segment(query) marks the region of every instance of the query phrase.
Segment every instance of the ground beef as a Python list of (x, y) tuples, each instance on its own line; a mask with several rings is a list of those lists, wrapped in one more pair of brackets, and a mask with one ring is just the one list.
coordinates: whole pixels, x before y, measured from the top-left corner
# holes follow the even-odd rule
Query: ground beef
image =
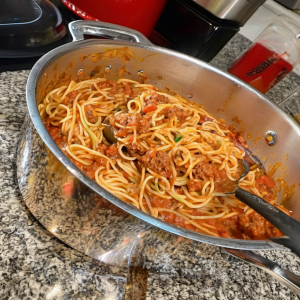
[(193, 172), (195, 178), (204, 180), (208, 180), (209, 178), (213, 178), (215, 182), (219, 182), (225, 179), (228, 179), (225, 169), (219, 170), (220, 165), (215, 163), (210, 163), (207, 161), (201, 161), (194, 167)]
[(167, 104), (169, 103), (169, 99), (166, 96), (158, 94), (159, 93), (152, 93), (150, 96), (146, 97), (145, 101), (145, 107), (152, 104), (155, 104), (156, 106), (160, 104)]
[(48, 124), (47, 128), (50, 135), (54, 141), (63, 152), (65, 152), (65, 148), (67, 144), (68, 139), (68, 135), (62, 133), (58, 127), (52, 126), (48, 123)]
[(160, 150), (158, 151), (154, 150), (150, 150), (146, 152), (146, 153), (142, 158), (142, 162), (143, 166), (147, 169), (148, 168), (157, 173), (167, 178), (171, 178), (172, 176), (172, 169), (169, 157), (167, 154)]
[(147, 151), (147, 149), (146, 149), (142, 146), (136, 143), (132, 143), (130, 144), (126, 144), (126, 148), (131, 152), (136, 153), (140, 155), (144, 155)]
[(104, 165), (96, 161), (92, 163), (92, 165), (87, 166), (80, 163), (81, 162), (75, 161), (74, 160), (74, 164), (86, 174), (90, 179), (94, 180), (95, 178), (95, 173), (98, 168), (102, 166), (105, 166), (105, 163)]
[(140, 128), (142, 118), (140, 114), (136, 113), (121, 113), (117, 115), (112, 119), (112, 124), (114, 128), (115, 136), (118, 137), (125, 138), (128, 134), (128, 130), (130, 129), (124, 128), (120, 128), (116, 123), (121, 124), (119, 125), (126, 126), (135, 127), (137, 131), (138, 132)]
[(151, 116), (149, 115), (144, 115), (140, 124), (140, 127), (138, 133), (141, 134), (147, 133), (149, 131), (151, 124)]
[(123, 87), (119, 88), (122, 90), (120, 90), (122, 94), (123, 93), (129, 95), (131, 95), (132, 94), (131, 83), (124, 81), (123, 83)]
[(189, 180), (188, 184), (187, 184), (189, 192), (201, 191), (203, 186), (203, 182), (202, 181), (190, 180)]
[(108, 148), (106, 152), (106, 154), (109, 158), (114, 159), (118, 159), (122, 157), (120, 155), (116, 144), (114, 144)]
[(162, 198), (156, 195), (152, 194), (150, 194), (150, 201), (151, 205), (157, 208), (171, 208), (174, 203), (173, 199), (168, 199)]
[(246, 142), (243, 137), (244, 136), (239, 135), (237, 138), (236, 142), (235, 143), (236, 146), (240, 146), (244, 148), (246, 147)]
[(114, 117), (113, 123), (114, 125), (114, 122), (119, 124), (123, 126), (128, 126), (132, 127), (135, 126), (137, 130), (139, 130), (141, 121), (142, 119), (141, 115), (137, 113), (120, 113)]
[(185, 194), (182, 188), (183, 187), (176, 187), (174, 188), (175, 190), (176, 195), (177, 194), (184, 195)]
[(108, 91), (108, 95), (110, 96), (114, 96), (116, 94), (125, 94), (130, 96), (130, 100), (131, 99), (137, 96), (140, 92), (140, 90), (138, 89), (132, 89), (131, 87), (131, 83), (125, 81), (121, 84), (117, 84), (115, 81), (109, 80), (107, 80), (103, 82), (100, 82), (97, 84), (100, 89), (108, 88), (112, 88)]
[[(140, 114), (136, 113), (120, 113), (113, 118), (112, 124), (117, 123), (123, 126), (126, 126), (131, 127), (135, 126), (136, 129), (138, 134), (142, 134), (148, 132), (151, 125), (151, 116), (146, 115), (142, 117)], [(129, 130), (121, 128), (120, 129), (117, 125), (113, 125), (116, 131), (116, 136), (119, 137), (126, 137), (128, 133), (127, 131)]]
[[(97, 151), (101, 153), (102, 154), (106, 155), (106, 153), (109, 148), (109, 147), (103, 144), (99, 144), (96, 150)], [(98, 164), (102, 166), (106, 166), (107, 159), (103, 157), (99, 156), (95, 156), (95, 160)]]
[(266, 239), (270, 237), (274, 237), (279, 236), (281, 235), (280, 231), (269, 222), (256, 212), (252, 212), (252, 213), (243, 216), (239, 218), (239, 225), (241, 229), (245, 236), (244, 238), (249, 239)]
[(102, 81), (97, 84), (97, 85), (99, 88), (100, 89), (101, 89), (112, 87), (116, 87), (117, 85), (118, 84), (114, 81), (112, 80), (108, 80), (108, 78), (106, 81)]
[(97, 151), (105, 155), (106, 155), (106, 153), (109, 148), (109, 147), (103, 144), (99, 144), (96, 150)]
[[(124, 94), (129, 95), (129, 96), (128, 100), (136, 98), (137, 96), (141, 94), (141, 89), (139, 88), (135, 88), (133, 84), (129, 82), (124, 81), (120, 84), (117, 84), (115, 81), (106, 79), (108, 80), (97, 83), (97, 85), (100, 89), (111, 88), (108, 92), (108, 96), (113, 96), (116, 94)], [(97, 89), (93, 86), (92, 86), (91, 90), (95, 90)]]
[(68, 106), (69, 105), (73, 105), (73, 103), (75, 100), (79, 92), (77, 91), (71, 91), (73, 92), (68, 93), (63, 100), (63, 104)]
[(88, 122), (94, 124), (98, 121), (98, 115), (97, 117), (94, 113), (94, 107), (91, 105), (86, 105), (85, 108), (86, 117)]
[[(108, 95), (110, 96), (114, 96), (116, 94), (120, 94), (124, 95), (125, 94), (130, 96), (132, 93), (132, 91), (129, 85), (123, 85), (121, 86), (119, 85), (114, 87), (109, 91)], [(132, 97), (129, 98), (132, 99)]]
[(192, 112), (189, 110), (184, 110), (175, 106), (171, 106), (173, 107), (167, 107), (163, 109), (160, 113), (160, 115), (164, 115), (165, 116), (164, 119), (157, 122), (156, 121), (157, 125), (164, 123), (168, 121), (175, 115), (179, 123), (183, 123), (187, 118), (192, 116)]
[(140, 88), (132, 88), (131, 93), (129, 99), (133, 99), (139, 96), (142, 92)]

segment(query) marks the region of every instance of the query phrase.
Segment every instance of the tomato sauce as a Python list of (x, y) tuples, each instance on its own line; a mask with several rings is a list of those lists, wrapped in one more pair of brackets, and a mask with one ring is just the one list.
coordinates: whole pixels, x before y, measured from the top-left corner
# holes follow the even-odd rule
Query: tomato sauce
[[(235, 211), (239, 214), (228, 218), (222, 218), (199, 220), (194, 220), (192, 221), (205, 228), (209, 229), (212, 232), (217, 233), (221, 237), (227, 238), (242, 239), (263, 240), (267, 239), (271, 237), (279, 237), (283, 234), (275, 227), (256, 212), (252, 212), (248, 215), (244, 214), (243, 209), (230, 208)], [(174, 225), (201, 233), (208, 234), (204, 231), (191, 224), (186, 224), (184, 219), (170, 212), (161, 212), (162, 220)], [(212, 226), (213, 227), (206, 227), (205, 224)]]
[(50, 126), (48, 127), (48, 131), (50, 135), (54, 141), (63, 152), (65, 153), (65, 147), (67, 144), (68, 136), (61, 133), (59, 128), (58, 127)]

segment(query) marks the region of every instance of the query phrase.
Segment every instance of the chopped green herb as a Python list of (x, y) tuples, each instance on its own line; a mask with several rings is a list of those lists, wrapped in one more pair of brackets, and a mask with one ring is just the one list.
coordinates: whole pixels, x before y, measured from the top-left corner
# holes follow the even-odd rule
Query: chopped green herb
[(174, 140), (177, 144), (182, 138), (182, 136), (180, 132), (179, 135), (178, 133)]

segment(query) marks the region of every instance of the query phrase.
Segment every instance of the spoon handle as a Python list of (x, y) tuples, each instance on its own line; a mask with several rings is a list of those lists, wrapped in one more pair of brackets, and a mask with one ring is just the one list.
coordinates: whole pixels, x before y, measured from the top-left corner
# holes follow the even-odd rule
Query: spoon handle
[(235, 192), (235, 196), (241, 201), (253, 209), (290, 238), (290, 242), (285, 245), (298, 255), (300, 258), (300, 242), (299, 244), (300, 236), (300, 223), (291, 217), (269, 203), (263, 199), (253, 194), (238, 187)]

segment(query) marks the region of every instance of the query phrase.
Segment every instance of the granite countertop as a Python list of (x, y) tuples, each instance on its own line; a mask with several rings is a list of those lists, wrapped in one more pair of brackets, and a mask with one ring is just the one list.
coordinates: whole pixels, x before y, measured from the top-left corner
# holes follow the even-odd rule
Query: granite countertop
[[(16, 174), (16, 151), (22, 124), (26, 113), (25, 88), (29, 71), (18, 71), (14, 72), (4, 72), (0, 74), (0, 196), (0, 299), (108, 299), (124, 299), (127, 268), (106, 265), (69, 247), (56, 238), (43, 227), (33, 216), (24, 203), (19, 191)], [(276, 299), (281, 300), (300, 299), (287, 288), (264, 272), (241, 261), (228, 262), (223, 259), (218, 247), (200, 243), (195, 244), (191, 247), (189, 241), (183, 241), (173, 250), (172, 255), (154, 257), (152, 261), (163, 267), (171, 259), (176, 269), (185, 271), (170, 274), (167, 270), (163, 270), (163, 274), (148, 273), (147, 300), (192, 299), (210, 299), (214, 300), (241, 299)], [(299, 98), (292, 97), (285, 99), (300, 83), (300, 77), (291, 73), (268, 93), (269, 98), (294, 117), (300, 112)], [(250, 41), (237, 34), (211, 63), (224, 70), (250, 45)], [(300, 275), (300, 259), (287, 250), (258, 251), (288, 270)], [(181, 256), (189, 259), (181, 260)]]

